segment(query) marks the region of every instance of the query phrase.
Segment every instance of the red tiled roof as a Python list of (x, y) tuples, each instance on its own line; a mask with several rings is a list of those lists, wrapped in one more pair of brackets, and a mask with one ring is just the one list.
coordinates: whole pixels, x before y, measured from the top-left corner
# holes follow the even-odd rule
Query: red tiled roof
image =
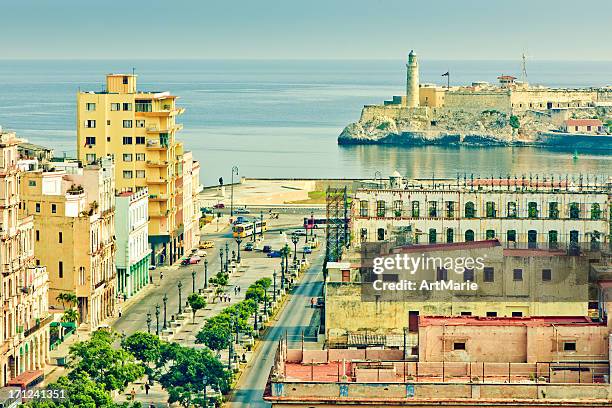
[(602, 124), (601, 120), (595, 119), (567, 119), (565, 122), (566, 125), (571, 126), (601, 126)]
[(502, 75), (497, 78), (499, 79), (506, 79), (515, 80), (516, 78), (516, 77), (508, 75)]

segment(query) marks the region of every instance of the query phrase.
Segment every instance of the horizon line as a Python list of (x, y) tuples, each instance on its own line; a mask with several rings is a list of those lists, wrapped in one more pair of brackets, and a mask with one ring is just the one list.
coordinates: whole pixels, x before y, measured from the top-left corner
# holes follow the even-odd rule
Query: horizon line
[[(353, 57), (341, 58), (318, 57), (308, 58), (294, 58), (290, 57), (284, 58), (253, 58), (219, 57), (204, 58), (194, 57), (171, 57), (167, 58), (137, 57), (132, 58), (124, 57), (97, 57), (87, 58), (61, 57), (47, 58), (25, 57), (12, 57), (10, 58), (0, 58), (0, 61), (171, 61), (175, 60), (186, 61), (394, 61), (403, 60), (406, 58), (357, 58)], [(421, 54), (420, 62), (427, 61), (498, 61), (502, 62), (511, 61), (520, 61), (520, 58), (423, 58)], [(556, 58), (550, 58), (534, 59), (532, 58), (527, 61), (536, 62), (557, 62), (561, 61), (568, 62), (612, 62), (612, 59), (578, 59)]]

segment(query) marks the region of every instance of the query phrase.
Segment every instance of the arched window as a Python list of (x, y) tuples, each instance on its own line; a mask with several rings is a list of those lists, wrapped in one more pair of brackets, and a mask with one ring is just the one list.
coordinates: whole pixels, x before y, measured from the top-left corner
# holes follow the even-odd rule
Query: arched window
[(536, 202), (529, 202), (528, 205), (528, 217), (531, 218), (538, 218), (538, 207)]
[(570, 219), (579, 219), (580, 217), (580, 209), (579, 204), (574, 202), (575, 203), (570, 203), (569, 208), (569, 213)]
[(507, 207), (507, 217), (510, 218), (516, 218), (517, 216), (517, 203), (515, 202), (508, 202)]
[(601, 216), (601, 212), (600, 205), (597, 203), (593, 203), (591, 206), (591, 219), (594, 220), (599, 220)]
[(476, 217), (476, 213), (475, 206), (473, 202), (466, 202), (465, 207), (465, 217), (468, 218), (474, 218)]
[(474, 241), (474, 231), (470, 229), (467, 229), (465, 233), (465, 240), (466, 242), (470, 242)]
[(496, 217), (496, 214), (495, 203), (491, 201), (486, 203), (486, 215), (488, 218), (492, 218)]
[(446, 232), (446, 239), (447, 243), (453, 243), (454, 241), (454, 232), (452, 228), (448, 228)]
[(432, 228), (430, 229), (429, 230), (429, 243), (436, 243), (437, 236), (437, 232), (436, 229)]
[(557, 248), (558, 244), (558, 232), (555, 230), (550, 230), (548, 233), (548, 237), (549, 247), (552, 248)]

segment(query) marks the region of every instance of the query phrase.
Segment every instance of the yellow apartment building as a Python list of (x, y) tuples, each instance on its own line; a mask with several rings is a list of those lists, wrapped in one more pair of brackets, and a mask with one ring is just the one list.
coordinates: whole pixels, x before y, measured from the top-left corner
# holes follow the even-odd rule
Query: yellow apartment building
[(176, 140), (177, 133), (183, 126), (175, 121), (185, 110), (176, 106), (177, 97), (167, 92), (137, 91), (137, 75), (109, 74), (106, 78), (106, 90), (98, 92), (79, 91), (77, 95), (77, 158), (84, 163), (90, 163), (102, 157), (111, 156), (115, 159), (115, 186), (119, 192), (134, 191), (147, 187), (149, 192), (148, 212), (150, 217), (149, 230), (149, 241), (152, 251), (152, 264), (175, 262), (185, 251), (183, 218), (180, 211), (183, 206), (179, 193), (182, 187), (184, 145)]
[[(34, 217), (34, 234), (36, 263), (47, 267), (49, 278), (49, 304), (55, 309), (61, 309), (63, 305), (56, 298), (58, 294), (66, 292), (76, 294), (80, 323), (85, 323), (91, 330), (95, 330), (107, 318), (114, 314), (116, 295), (115, 245), (114, 230), (114, 196), (106, 194), (113, 187), (107, 183), (107, 176), (95, 177), (95, 173), (103, 173), (102, 166), (94, 165), (82, 171), (92, 173), (90, 177), (79, 174), (68, 174), (64, 171), (30, 171), (23, 174), (20, 184), (23, 199), (21, 208), (22, 214)], [(89, 187), (89, 183), (100, 183), (100, 189)]]
[(19, 185), (19, 178), (22, 173), (17, 166), (18, 155), (17, 146), (20, 141), (13, 132), (4, 132), (0, 129), (0, 288), (3, 301), (0, 310), (0, 386), (5, 386), (11, 381), (18, 381), (24, 378), (34, 378), (40, 375), (49, 360), (48, 352), (50, 340), (49, 325), (52, 319), (49, 313), (47, 296), (48, 282), (46, 269), (35, 265), (34, 256), (34, 232), (33, 217), (20, 214), (21, 201)]

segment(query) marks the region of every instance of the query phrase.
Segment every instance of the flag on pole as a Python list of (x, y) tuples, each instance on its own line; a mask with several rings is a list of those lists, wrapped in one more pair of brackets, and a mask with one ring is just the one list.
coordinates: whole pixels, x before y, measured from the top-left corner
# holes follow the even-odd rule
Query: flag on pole
[(447, 71), (447, 72), (441, 75), (441, 76), (445, 77), (443, 76), (449, 76), (449, 71)]

